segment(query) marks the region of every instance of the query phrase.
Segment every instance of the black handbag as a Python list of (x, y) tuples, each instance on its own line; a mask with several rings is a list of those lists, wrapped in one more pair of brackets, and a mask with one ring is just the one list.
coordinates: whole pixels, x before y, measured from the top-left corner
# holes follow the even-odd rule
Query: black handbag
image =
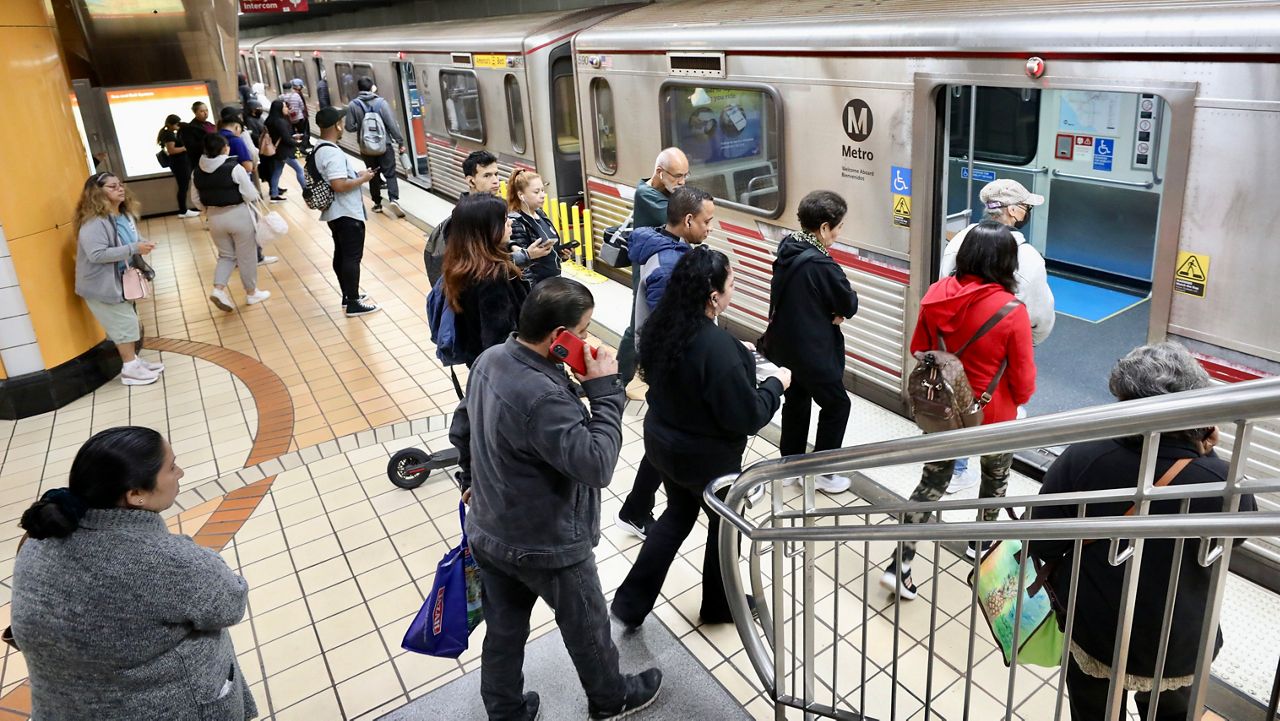
[(161, 167), (166, 168), (170, 168), (170, 164), (169, 155), (165, 149), (161, 149), (156, 153), (156, 158)]
[(628, 268), (632, 265), (629, 257), (628, 246), (631, 229), (632, 214), (627, 217), (621, 225), (617, 226), (605, 227), (602, 243), (598, 258), (602, 262), (614, 268)]

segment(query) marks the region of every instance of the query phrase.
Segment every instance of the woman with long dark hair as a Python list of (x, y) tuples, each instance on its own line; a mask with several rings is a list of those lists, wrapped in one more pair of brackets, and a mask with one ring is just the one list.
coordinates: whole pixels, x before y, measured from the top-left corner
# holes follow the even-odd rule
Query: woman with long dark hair
[(727, 623), (732, 619), (721, 578), (718, 543), (719, 516), (705, 507), (701, 496), (708, 483), (724, 475), (740, 472), (747, 439), (771, 420), (792, 377), (785, 368), (757, 383), (755, 361), (749, 349), (716, 324), (716, 317), (730, 305), (734, 290), (734, 274), (726, 255), (701, 245), (686, 253), (674, 268), (660, 302), (646, 322), (639, 349), (641, 375), (649, 384), (644, 432), (645, 454), (662, 477), (667, 497), (667, 508), (649, 531), (638, 558), (615, 597), (611, 612), (629, 628), (638, 627), (652, 610), (675, 555), (696, 524), (700, 508), (707, 511), (708, 535), (704, 556), (701, 618), (704, 623)]
[(485, 349), (504, 342), (517, 327), (520, 310), (529, 289), (508, 249), (512, 227), (506, 212), (507, 206), (501, 199), (489, 194), (472, 194), (462, 198), (452, 213), (449, 223), (442, 278), (445, 296), (456, 314), (457, 347), (469, 367)]
[(257, 708), (239, 666), (228, 629), (243, 619), (247, 598), (247, 582), (229, 568), (217, 552), (199, 546), (188, 536), (170, 533), (161, 513), (173, 505), (183, 473), (168, 442), (155, 430), (138, 427), (116, 427), (95, 434), (79, 450), (71, 466), (68, 487), (48, 490), (24, 512), (19, 525), (29, 534), (15, 560), (11, 628), (30, 672), (33, 717), (43, 719), (90, 719), (199, 721), (205, 719), (239, 721), (257, 716)]
[[(958, 356), (976, 398), (990, 389), (990, 400), (983, 408), (983, 425), (1015, 419), (1017, 407), (1029, 401), (1035, 389), (1036, 370), (1033, 356), (1031, 323), (1026, 307), (1013, 296), (1017, 288), (1018, 245), (1009, 227), (989, 219), (973, 227), (957, 256), (955, 273), (936, 282), (926, 291), (910, 347), (913, 354), (948, 349)], [(955, 459), (925, 463), (920, 481), (909, 499), (914, 502), (933, 502), (941, 498), (952, 479)], [(980, 498), (1004, 497), (1012, 461), (1011, 452), (981, 456)], [(910, 565), (916, 553), (915, 542), (904, 542), (900, 567), (896, 559), (890, 560), (880, 585), (907, 600), (915, 599), (918, 590), (911, 580)], [(905, 513), (904, 522), (921, 524), (929, 519), (929, 513)], [(982, 509), (978, 520), (991, 521), (998, 519), (998, 507)], [(988, 543), (969, 542), (968, 557), (983, 553)]]
[(170, 170), (177, 184), (178, 216), (184, 218), (199, 217), (199, 212), (187, 208), (187, 199), (192, 171), (186, 148), (180, 139), (181, 119), (178, 115), (171, 114), (166, 117), (164, 126), (158, 133), (157, 142), (165, 156)]
[(284, 100), (276, 99), (271, 103), (265, 124), (267, 130), (273, 141), (275, 148), (269, 181), (269, 193), (271, 202), (280, 202), (284, 200), (279, 184), (280, 178), (286, 164), (294, 170), (300, 187), (305, 187), (305, 178), (302, 167), (297, 158), (298, 142), (294, 135), (294, 131), (285, 109)]

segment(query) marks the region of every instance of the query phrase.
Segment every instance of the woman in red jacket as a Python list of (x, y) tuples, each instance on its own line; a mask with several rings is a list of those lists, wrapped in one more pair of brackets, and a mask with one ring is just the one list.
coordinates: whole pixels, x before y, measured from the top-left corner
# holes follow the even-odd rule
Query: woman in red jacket
[[(1016, 298), (1017, 243), (1008, 227), (995, 221), (983, 221), (973, 229), (958, 253), (955, 273), (930, 286), (923, 300), (911, 345), (912, 353), (940, 349), (939, 336), (951, 350), (961, 348), (985, 323)], [(990, 402), (984, 408), (983, 425), (1015, 419), (1018, 407), (1028, 402), (1034, 392), (1036, 371), (1033, 357), (1031, 327), (1027, 309), (1020, 303), (966, 349), (960, 359), (971, 387), (979, 395), (1000, 374)], [(955, 460), (926, 462), (920, 482), (909, 498), (913, 501), (932, 502), (940, 499), (951, 481)], [(1003, 497), (1012, 461), (1012, 453), (982, 455), (980, 498)], [(910, 564), (915, 555), (915, 542), (904, 542), (901, 568), (891, 561), (880, 583), (908, 600), (916, 598), (916, 587), (911, 583)], [(929, 512), (904, 514), (905, 523), (927, 522)], [(983, 509), (979, 520), (996, 521), (998, 509)], [(968, 555), (973, 556), (983, 550), (970, 541)]]

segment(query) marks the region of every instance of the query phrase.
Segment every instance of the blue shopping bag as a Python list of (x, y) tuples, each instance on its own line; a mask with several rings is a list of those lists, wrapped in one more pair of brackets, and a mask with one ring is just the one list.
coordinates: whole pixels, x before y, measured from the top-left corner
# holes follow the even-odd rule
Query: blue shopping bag
[(432, 589), (402, 640), (402, 649), (437, 657), (456, 658), (468, 648), (469, 634), (483, 621), (482, 594), (478, 569), (469, 549), (465, 528), (465, 504), (460, 502), (459, 511), (464, 532), (460, 544), (445, 555), (438, 564)]

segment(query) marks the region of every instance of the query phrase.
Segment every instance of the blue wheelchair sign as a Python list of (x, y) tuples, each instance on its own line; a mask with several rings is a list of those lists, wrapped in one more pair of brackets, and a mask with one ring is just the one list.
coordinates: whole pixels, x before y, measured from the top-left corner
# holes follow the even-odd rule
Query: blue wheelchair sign
[(896, 166), (891, 166), (891, 192), (895, 194), (909, 196), (911, 196), (912, 178), (910, 169)]
[(1096, 171), (1104, 171), (1108, 172), (1112, 171), (1114, 152), (1114, 146), (1115, 140), (1108, 138), (1096, 138), (1093, 159), (1093, 169)]

